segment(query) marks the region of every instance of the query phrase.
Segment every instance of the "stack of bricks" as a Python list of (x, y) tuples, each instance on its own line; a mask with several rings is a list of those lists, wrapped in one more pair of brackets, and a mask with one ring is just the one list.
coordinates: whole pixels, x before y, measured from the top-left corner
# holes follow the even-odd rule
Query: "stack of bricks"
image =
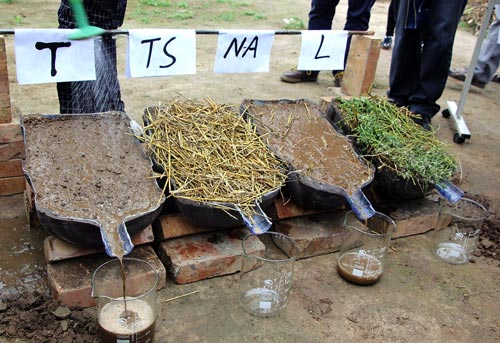
[(7, 58), (5, 41), (4, 37), (0, 36), (0, 196), (11, 195), (21, 193), (25, 190), (25, 179), (22, 167), (22, 162), (24, 158), (24, 145), (21, 128), (19, 122), (13, 120), (12, 115), (9, 90), (9, 82), (7, 66)]
[[(106, 255), (103, 248), (82, 247), (73, 245), (65, 242), (53, 236), (47, 236), (44, 241), (44, 252), (47, 271), (48, 282), (53, 298), (67, 306), (74, 307), (92, 307), (96, 305), (96, 301), (92, 296), (92, 286), (91, 281), (93, 272), (102, 264), (112, 258)], [(134, 248), (130, 254), (126, 256), (143, 260), (150, 263), (158, 275), (158, 279), (157, 290), (162, 289), (166, 283), (166, 272), (163, 265), (157, 256), (152, 246), (154, 238), (151, 224), (143, 230), (139, 232), (131, 238)], [(142, 278), (132, 279), (126, 281), (132, 283), (141, 282)], [(145, 271), (145, 273), (153, 273), (153, 271)]]
[[(171, 279), (178, 284), (185, 284), (214, 277), (236, 273), (241, 269), (242, 240), (250, 231), (243, 227), (216, 229), (211, 226), (203, 226), (194, 224), (177, 212), (161, 215), (153, 225), (155, 236), (160, 242), (158, 255), (166, 267)], [(247, 241), (247, 253), (260, 256), (264, 254), (265, 247), (256, 236), (252, 236)]]

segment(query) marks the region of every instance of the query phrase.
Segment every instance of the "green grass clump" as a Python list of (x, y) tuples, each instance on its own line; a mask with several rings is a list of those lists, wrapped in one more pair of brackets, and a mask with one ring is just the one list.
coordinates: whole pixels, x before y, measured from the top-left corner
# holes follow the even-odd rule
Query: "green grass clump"
[(421, 186), (437, 183), (452, 178), (457, 168), (457, 160), (448, 153), (446, 145), (435, 137), (434, 132), (425, 130), (413, 121), (414, 114), (404, 108), (400, 108), (392, 104), (385, 98), (378, 96), (366, 97), (348, 99), (336, 98), (336, 105), (342, 116), (343, 124), (355, 139), (362, 154), (367, 158), (375, 161), (379, 168), (385, 167), (394, 170), (396, 174), (404, 179), (408, 179)]

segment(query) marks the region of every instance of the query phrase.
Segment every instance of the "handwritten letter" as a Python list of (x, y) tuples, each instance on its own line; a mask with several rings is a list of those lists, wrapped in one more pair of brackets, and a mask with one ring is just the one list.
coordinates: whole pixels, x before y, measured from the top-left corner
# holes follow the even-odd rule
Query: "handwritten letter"
[(297, 69), (302, 70), (344, 70), (344, 57), (346, 49), (348, 35), (348, 31), (338, 31), (311, 30), (309, 31), (301, 31), (302, 43)]
[(214, 73), (235, 73), (258, 72), (269, 72), (269, 67), (270, 55), (274, 38), (274, 31), (260, 30), (229, 30), (219, 32), (217, 49), (214, 66)]
[(53, 29), (17, 29), (15, 32), (15, 47), (16, 69), (17, 79), (19, 84), (34, 84), (56, 82), (95, 80), (96, 77), (95, 72), (94, 41), (92, 39), (84, 40), (70, 40), (65, 37), (73, 30)]
[(129, 30), (127, 62), (127, 77), (144, 77), (195, 74), (196, 70), (196, 35), (195, 30), (144, 29), (138, 30)]

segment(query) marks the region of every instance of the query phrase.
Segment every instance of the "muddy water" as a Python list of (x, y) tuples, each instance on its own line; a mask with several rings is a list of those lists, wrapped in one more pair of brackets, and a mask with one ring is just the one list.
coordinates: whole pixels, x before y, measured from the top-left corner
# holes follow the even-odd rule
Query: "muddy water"
[(9, 294), (16, 294), (27, 290), (31, 291), (40, 288), (40, 284), (46, 284), (43, 248), (43, 240), (47, 234), (40, 228), (30, 228), (25, 214), (23, 193), (13, 195), (0, 197), (0, 294), (4, 295)]
[(314, 104), (302, 101), (286, 102), (267, 102), (262, 106), (258, 106), (249, 101), (244, 101), (243, 104), (254, 118), (261, 134), (271, 149), (283, 160), (292, 165), (294, 169), (316, 181), (342, 188), (352, 195), (358, 189), (372, 179), (372, 170), (364, 163), (359, 160), (352, 146), (345, 137), (337, 133), (328, 121)]
[(80, 115), (52, 120), (39, 116), (29, 116), (24, 118), (26, 146), (26, 169), (32, 181), (36, 193), (37, 207), (46, 209), (59, 216), (96, 221), (100, 223), (109, 242), (113, 256), (122, 257), (124, 253), (117, 229), (119, 225), (125, 218), (140, 215), (157, 207), (161, 192), (151, 178), (151, 165), (149, 160), (144, 157), (133, 137), (128, 134), (128, 123), (118, 112), (100, 117)]

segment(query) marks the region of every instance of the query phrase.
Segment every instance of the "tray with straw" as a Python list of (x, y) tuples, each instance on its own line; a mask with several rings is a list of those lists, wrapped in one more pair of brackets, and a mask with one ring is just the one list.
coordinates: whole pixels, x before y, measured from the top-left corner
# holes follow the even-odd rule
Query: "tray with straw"
[(145, 134), (143, 138), (159, 172), (158, 177), (166, 180), (164, 188), (165, 194), (174, 198), (179, 209), (187, 219), (198, 225), (219, 228), (237, 227), (246, 224), (243, 217), (252, 218), (256, 215), (266, 216), (264, 210), (274, 203), (287, 176), (286, 169), (260, 138), (252, 124), (241, 116), (230, 105), (217, 103), (209, 99), (198, 101), (187, 99), (174, 99), (168, 103), (147, 108), (143, 115)]

